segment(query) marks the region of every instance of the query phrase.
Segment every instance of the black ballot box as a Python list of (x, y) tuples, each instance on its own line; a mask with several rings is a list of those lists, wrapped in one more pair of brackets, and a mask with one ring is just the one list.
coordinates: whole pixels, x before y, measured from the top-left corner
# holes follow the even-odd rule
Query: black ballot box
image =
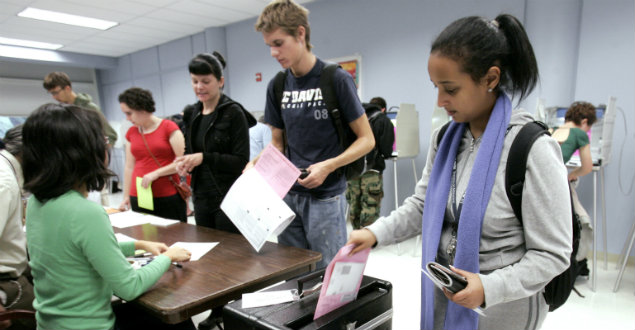
[[(225, 330), (259, 330), (263, 329), (276, 330), (342, 330), (367, 329), (390, 330), (392, 326), (392, 286), (390, 282), (364, 275), (358, 294), (357, 299), (317, 319), (313, 320), (320, 291), (318, 290), (301, 298), (297, 301), (267, 306), (243, 309), (241, 299), (226, 305), (223, 310), (223, 321)], [(268, 288), (264, 291), (275, 291), (297, 289), (302, 293), (302, 288), (310, 288), (322, 281), (323, 270)]]

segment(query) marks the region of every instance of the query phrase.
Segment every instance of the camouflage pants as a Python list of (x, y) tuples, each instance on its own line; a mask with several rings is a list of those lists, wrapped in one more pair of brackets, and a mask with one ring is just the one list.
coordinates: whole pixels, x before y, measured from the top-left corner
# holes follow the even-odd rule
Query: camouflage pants
[(350, 221), (354, 229), (359, 229), (371, 224), (379, 217), (381, 204), (381, 200), (383, 197), (383, 183), (382, 174), (375, 171), (368, 171), (358, 178), (354, 179), (348, 181), (347, 186), (346, 198), (349, 205), (348, 221)]

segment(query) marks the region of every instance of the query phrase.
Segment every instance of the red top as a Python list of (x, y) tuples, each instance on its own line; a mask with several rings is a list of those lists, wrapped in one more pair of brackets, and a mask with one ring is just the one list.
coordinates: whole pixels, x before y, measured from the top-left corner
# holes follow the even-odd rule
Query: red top
[[(137, 196), (136, 185), (136, 177), (142, 177), (146, 174), (173, 162), (176, 156), (169, 142), (170, 135), (179, 128), (176, 123), (169, 120), (162, 120), (157, 129), (153, 132), (144, 134), (145, 138), (152, 153), (161, 165), (157, 164), (150, 154), (137, 127), (133, 126), (127, 131), (126, 138), (130, 144), (131, 153), (135, 158), (135, 163), (131, 178), (130, 191), (130, 196)], [(151, 186), (153, 197), (165, 197), (173, 195), (177, 193), (176, 189), (173, 184), (169, 181), (168, 176), (163, 176), (154, 181)], [(179, 178), (177, 174), (171, 175), (175, 182), (179, 183)]]

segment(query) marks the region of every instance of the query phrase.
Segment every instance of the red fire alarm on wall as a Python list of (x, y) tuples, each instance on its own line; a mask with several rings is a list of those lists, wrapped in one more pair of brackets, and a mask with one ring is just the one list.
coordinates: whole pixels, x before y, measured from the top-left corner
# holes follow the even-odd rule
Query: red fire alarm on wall
[(262, 80), (262, 75), (259, 71), (257, 74), (256, 72), (256, 82), (261, 82)]

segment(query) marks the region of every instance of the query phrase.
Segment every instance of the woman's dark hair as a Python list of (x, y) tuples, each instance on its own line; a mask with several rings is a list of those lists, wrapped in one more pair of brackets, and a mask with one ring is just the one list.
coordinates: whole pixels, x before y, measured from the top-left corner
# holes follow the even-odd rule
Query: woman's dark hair
[(516, 92), (520, 94), (520, 100), (524, 99), (534, 88), (538, 80), (538, 68), (533, 49), (525, 30), (520, 22), (514, 16), (507, 14), (500, 14), (493, 22), (477, 16), (466, 17), (455, 21), (445, 28), (432, 44), (431, 53), (437, 53), (458, 62), (463, 72), (468, 73), (475, 82), (479, 82), (492, 66), (499, 67), (501, 72), (500, 83), (496, 88), (508, 92), (513, 96)]
[(567, 111), (565, 115), (565, 122), (573, 122), (577, 125), (580, 125), (583, 119), (587, 119), (587, 123), (589, 127), (593, 125), (597, 120), (596, 113), (596, 108), (591, 103), (582, 101), (578, 101), (571, 104)]
[(107, 159), (106, 138), (97, 112), (84, 109), (74, 105), (49, 103), (40, 107), (29, 116), (23, 126), (23, 158), (24, 188), (32, 193), (42, 202), (60, 196), (72, 189), (76, 189), (85, 184), (87, 190), (102, 190), (109, 177), (115, 175), (106, 167)]
[(120, 103), (124, 103), (130, 108), (134, 110), (141, 111), (145, 111), (151, 113), (155, 112), (155, 103), (152, 96), (152, 93), (148, 90), (136, 87), (133, 87), (126, 90), (119, 95), (118, 99)]
[(206, 53), (202, 53), (195, 56), (189, 63), (188, 67), (189, 73), (197, 75), (206, 75), (213, 74), (219, 81), (223, 75), (223, 70), (226, 66), (226, 62), (220, 53), (214, 51), (213, 54)]
[(21, 124), (11, 128), (6, 132), (3, 141), (2, 139), (3, 144), (0, 149), (4, 149), (8, 152), (12, 154), (13, 156), (17, 156), (22, 157), (22, 151), (23, 147), (22, 138), (22, 129), (23, 125)]

